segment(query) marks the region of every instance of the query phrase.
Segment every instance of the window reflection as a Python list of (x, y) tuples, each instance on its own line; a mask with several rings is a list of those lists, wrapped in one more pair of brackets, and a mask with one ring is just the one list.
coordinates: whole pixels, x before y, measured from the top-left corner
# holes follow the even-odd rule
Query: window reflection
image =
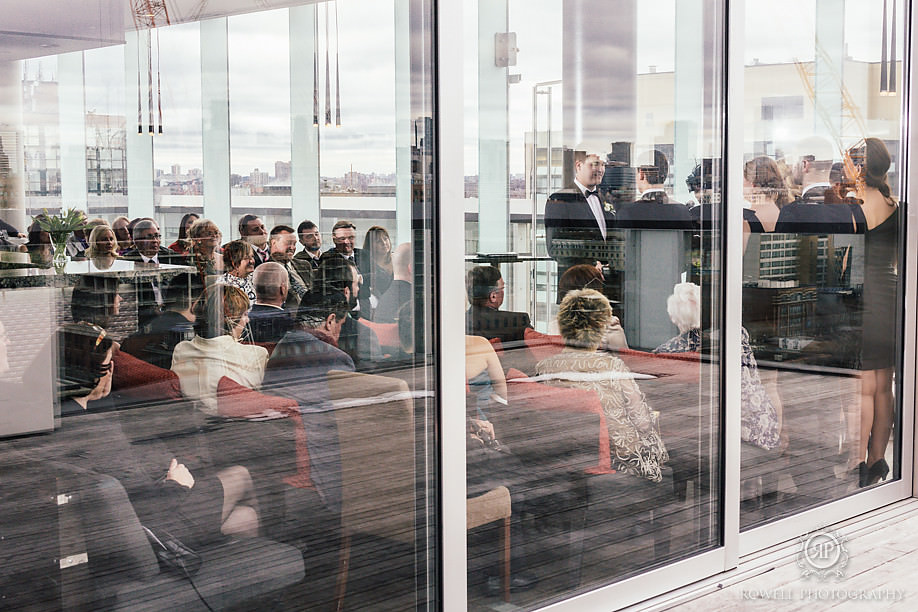
[[(878, 34), (900, 27), (874, 4), (848, 7), (844, 20), (827, 19), (816, 11), (798, 21), (792, 45), (798, 48), (798, 60), (776, 59), (770, 46), (754, 41), (749, 53), (769, 57), (746, 65), (746, 104), (763, 108), (755, 122), (747, 124), (744, 193), (743, 332), (781, 426), (780, 443), (773, 448), (743, 444), (741, 525), (746, 529), (843, 497), (894, 477), (898, 443), (894, 437), (901, 288), (897, 273), (900, 254), (897, 190), (900, 121), (898, 103), (890, 100), (888, 75), (901, 69), (894, 41)], [(746, 26), (757, 30), (774, 18), (753, 7)], [(781, 73), (789, 77), (779, 89), (770, 78)], [(877, 35), (873, 45), (864, 37), (869, 31)]]
[[(434, 565), (436, 542), (427, 513), (435, 490), (433, 351), (430, 330), (431, 192), (433, 162), (429, 38), (430, 5), (415, 2), (392, 5), (280, 2), (285, 8), (195, 22), (202, 15), (145, 13), (142, 28), (113, 3), (111, 40), (62, 37), (71, 53), (39, 58), (53, 46), (8, 49), (0, 74), (5, 91), (23, 94), (13, 110), (5, 98), (0, 113), (0, 182), (4, 223), (0, 225), (0, 478), (5, 483), (0, 508), (5, 545), (0, 582), (5, 604), (16, 609), (148, 608), (409, 609), (436, 605), (414, 568)], [(300, 92), (308, 81), (310, 89), (335, 89), (337, 126), (303, 125)], [(335, 54), (340, 74), (313, 73), (311, 60)], [(400, 58), (366, 69), (366, 56)], [(17, 9), (28, 22), (39, 23), (26, 7)], [(394, 32), (402, 23), (411, 25), (401, 40)]]

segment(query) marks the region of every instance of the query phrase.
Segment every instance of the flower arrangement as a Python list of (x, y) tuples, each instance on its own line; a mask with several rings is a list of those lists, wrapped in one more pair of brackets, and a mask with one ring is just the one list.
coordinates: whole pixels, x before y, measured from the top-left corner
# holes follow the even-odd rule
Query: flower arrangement
[(66, 263), (66, 242), (70, 233), (86, 228), (86, 218), (82, 212), (73, 208), (68, 208), (55, 215), (48, 212), (45, 208), (41, 214), (36, 216), (32, 219), (41, 230), (49, 233), (54, 247), (54, 255), (53, 260), (55, 267), (62, 268)]

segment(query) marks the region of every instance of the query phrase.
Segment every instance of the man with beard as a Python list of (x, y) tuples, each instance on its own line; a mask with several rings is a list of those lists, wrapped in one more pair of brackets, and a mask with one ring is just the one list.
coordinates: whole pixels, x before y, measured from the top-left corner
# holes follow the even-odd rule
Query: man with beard
[(252, 245), (255, 252), (255, 268), (270, 259), (270, 254), (267, 247), (268, 233), (262, 220), (255, 215), (247, 214), (240, 218), (238, 226), (240, 238)]
[[(350, 313), (344, 318), (337, 345), (352, 358), (358, 371), (371, 369), (383, 356), (376, 334), (368, 327), (357, 320)], [(316, 286), (322, 286), (324, 291), (337, 290), (347, 297), (351, 312), (357, 301), (359, 286), (359, 274), (355, 264), (343, 256), (327, 252), (323, 255), (315, 277)]]

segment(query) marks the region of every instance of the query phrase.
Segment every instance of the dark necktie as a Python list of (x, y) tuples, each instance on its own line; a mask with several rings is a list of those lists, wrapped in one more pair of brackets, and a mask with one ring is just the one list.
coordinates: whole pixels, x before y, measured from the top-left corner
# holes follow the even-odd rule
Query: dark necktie
[(598, 191), (596, 190), (587, 190), (585, 193), (584, 198), (588, 198), (592, 195), (594, 195), (598, 197)]

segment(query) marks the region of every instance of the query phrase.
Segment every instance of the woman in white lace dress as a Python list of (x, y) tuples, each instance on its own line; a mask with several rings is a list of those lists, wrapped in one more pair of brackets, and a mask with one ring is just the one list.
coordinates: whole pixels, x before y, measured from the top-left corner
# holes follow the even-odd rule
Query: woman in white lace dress
[(553, 386), (584, 389), (596, 391), (601, 401), (609, 432), (613, 468), (656, 482), (662, 481), (662, 466), (668, 459), (668, 454), (661, 436), (657, 421), (629, 369), (617, 356), (598, 349), (614, 316), (607, 298), (593, 289), (570, 291), (561, 303), (558, 318), (560, 331), (566, 345), (562, 352), (539, 362), (537, 368), (539, 374), (545, 376), (545, 383)]

